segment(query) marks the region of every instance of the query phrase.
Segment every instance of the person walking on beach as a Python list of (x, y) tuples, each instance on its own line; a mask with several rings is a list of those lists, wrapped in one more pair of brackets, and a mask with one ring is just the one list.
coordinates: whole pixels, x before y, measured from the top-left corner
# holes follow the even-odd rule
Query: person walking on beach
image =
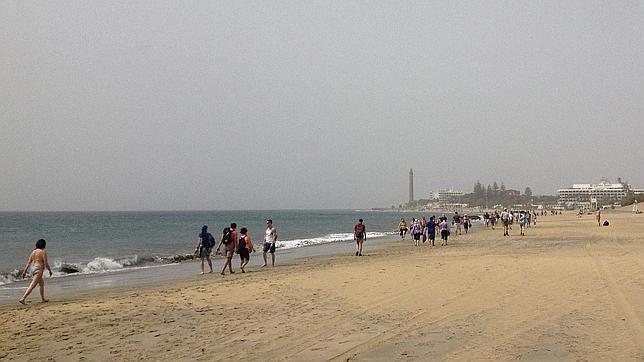
[(501, 220), (503, 224), (504, 236), (509, 236), (509, 235), (510, 215), (507, 210), (507, 208), (505, 208), (503, 212), (501, 214)]
[(513, 210), (510, 210), (509, 215), (509, 230), (512, 230), (512, 226), (514, 222), (517, 218), (517, 212)]
[(224, 228), (223, 230), (221, 239), (218, 245), (216, 250), (217, 254), (220, 254), (221, 247), (223, 244), (224, 248), (223, 255), (225, 259), (224, 264), (220, 273), (221, 275), (225, 275), (226, 266), (228, 267), (231, 274), (235, 273), (232, 268), (232, 259), (236, 249), (236, 236), (237, 234), (234, 228), (236, 228), (236, 224), (232, 223), (230, 228)]
[(487, 211), (486, 211), (483, 216), (485, 225), (487, 229), (489, 227), (490, 215)]
[(249, 263), (250, 257), (250, 253), (255, 251), (252, 241), (249, 236), (247, 228), (243, 227), (240, 230), (241, 237), (238, 242), (237, 252), (240, 257), (240, 268), (242, 273), (245, 273), (245, 266)]
[(601, 209), (598, 207), (597, 206), (596, 217), (598, 224), (598, 226), (602, 227), (601, 226)]
[(49, 301), (45, 299), (44, 290), (44, 273), (45, 267), (49, 272), (50, 278), (52, 275), (52, 271), (48, 262), (47, 252), (45, 251), (46, 243), (45, 239), (39, 239), (36, 243), (35, 248), (31, 253), (28, 259), (25, 267), (21, 275), (22, 278), (25, 278), (28, 269), (32, 266), (32, 274), (33, 276), (32, 281), (19, 302), (24, 305), (26, 299), (37, 285), (39, 286), (40, 290), (41, 301), (44, 303)]
[(458, 235), (462, 233), (461, 228), (461, 216), (456, 211), (453, 217), (453, 223), (455, 227), (455, 235)]
[(435, 217), (433, 215), (428, 222), (427, 225), (426, 231), (427, 237), (431, 246), (434, 246), (436, 230), (437, 225), (435, 221)]
[(425, 217), (426, 216), (423, 216), (420, 222), (421, 226), (421, 238), (423, 243), (425, 243), (427, 237), (426, 236), (427, 221)]
[(264, 263), (262, 267), (267, 267), (267, 253), (270, 252), (272, 260), (272, 266), (275, 267), (275, 244), (278, 237), (277, 232), (275, 227), (274, 229), (273, 223), (271, 219), (267, 219), (267, 229), (265, 230), (265, 234), (263, 248), (263, 259)]
[(526, 213), (525, 211), (521, 211), (518, 218), (520, 218), (518, 220), (520, 228), (520, 234), (521, 236), (525, 236), (525, 230), (528, 223), (529, 223), (527, 219)]
[(209, 273), (213, 272), (211, 256), (211, 251), (214, 244), (214, 238), (208, 231), (208, 226), (204, 225), (201, 232), (198, 236), (197, 244), (195, 252), (196, 254), (197, 252), (201, 260), (201, 274), (204, 274), (204, 259), (207, 259), (208, 264), (210, 269)]
[(496, 212), (495, 212), (490, 215), (490, 221), (491, 229), (494, 230), (495, 230), (495, 225), (498, 219), (498, 216)]
[(462, 222), (464, 231), (466, 235), (470, 226), (469, 218), (467, 214), (464, 214)]
[[(526, 211), (524, 210), (526, 221), (526, 228), (531, 228), (531, 220), (532, 214), (530, 210)], [(520, 217), (519, 218), (520, 220)]]
[(406, 239), (405, 238), (406, 232), (407, 234), (408, 228), (406, 222), (403, 217), (402, 219), (401, 217), (398, 228), (400, 233), (401, 239), (402, 240)]
[(443, 218), (443, 220), (439, 223), (439, 227), (441, 232), (441, 245), (447, 245), (448, 241), (448, 237), (450, 233), (449, 228), (450, 230), (450, 226), (447, 220), (447, 218)]
[(419, 220), (414, 218), (412, 223), (411, 230), (412, 235), (415, 242), (415, 246), (419, 246), (420, 245), (421, 231), (422, 229)]
[(363, 223), (363, 219), (359, 219), (357, 224), (354, 227), (354, 239), (356, 242), (356, 250), (355, 255), (358, 256), (362, 256), (362, 252), (363, 244), (364, 240), (366, 240), (366, 228), (364, 224)]

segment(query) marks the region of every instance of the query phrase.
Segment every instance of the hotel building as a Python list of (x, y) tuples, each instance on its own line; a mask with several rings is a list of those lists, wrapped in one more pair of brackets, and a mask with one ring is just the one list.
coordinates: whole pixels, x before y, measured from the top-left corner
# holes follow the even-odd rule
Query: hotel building
[(565, 188), (557, 190), (560, 203), (568, 205), (586, 205), (590, 206), (591, 203), (595, 203), (599, 206), (617, 203), (625, 196), (629, 190), (629, 186), (619, 183), (600, 182), (599, 184), (574, 184), (569, 188)]

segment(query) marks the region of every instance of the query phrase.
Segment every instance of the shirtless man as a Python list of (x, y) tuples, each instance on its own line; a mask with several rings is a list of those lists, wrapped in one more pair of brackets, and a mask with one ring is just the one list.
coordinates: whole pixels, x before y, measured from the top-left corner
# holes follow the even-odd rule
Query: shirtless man
[(43, 239), (39, 239), (36, 243), (36, 247), (30, 255), (22, 274), (22, 278), (25, 277), (28, 269), (33, 265), (33, 277), (32, 282), (19, 302), (24, 305), (26, 299), (38, 284), (40, 287), (41, 302), (48, 302), (44, 295), (44, 273), (45, 267), (49, 272), (50, 278), (52, 275), (52, 271), (48, 262), (47, 252), (44, 250), (46, 246), (46, 241)]

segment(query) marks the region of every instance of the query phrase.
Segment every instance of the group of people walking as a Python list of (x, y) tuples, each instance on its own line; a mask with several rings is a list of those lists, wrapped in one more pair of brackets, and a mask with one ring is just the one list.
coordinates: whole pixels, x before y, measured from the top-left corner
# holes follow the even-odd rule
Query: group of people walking
[(443, 215), (437, 219), (435, 216), (431, 216), (428, 221), (424, 216), (420, 219), (412, 218), (411, 226), (409, 228), (404, 218), (401, 218), (398, 227), (398, 229), (401, 239), (404, 240), (408, 232), (411, 234), (416, 246), (420, 246), (421, 241), (424, 243), (429, 240), (429, 245), (435, 246), (435, 240), (437, 232), (439, 232), (441, 237), (441, 245), (447, 245), (450, 233), (450, 225), (446, 216)]
[[(246, 226), (241, 228), (238, 235), (236, 223), (231, 223), (229, 227), (224, 228), (215, 249), (215, 254), (224, 256), (225, 260), (222, 268), (219, 274), (224, 275), (227, 268), (232, 275), (234, 273), (232, 260), (235, 254), (239, 255), (240, 259), (240, 271), (245, 274), (245, 268), (248, 264), (250, 260), (250, 253), (256, 251), (253, 243), (249, 235)], [(201, 274), (203, 274), (206, 260), (212, 274), (213, 270), (211, 255), (216, 243), (214, 237), (208, 231), (208, 226), (204, 225), (198, 236), (197, 243), (195, 250), (195, 255), (201, 259)], [(267, 266), (267, 254), (271, 253), (271, 265), (275, 267), (275, 253), (277, 238), (277, 232), (271, 219), (266, 219), (266, 227), (262, 249), (263, 263), (262, 267)]]
[(491, 225), (492, 231), (499, 219), (503, 226), (504, 236), (509, 236), (509, 231), (512, 230), (512, 226), (516, 221), (519, 225), (520, 229), (520, 235), (525, 237), (525, 229), (531, 227), (531, 225), (536, 225), (537, 219), (537, 215), (536, 211), (528, 211), (524, 210), (518, 211), (505, 209), (499, 214), (496, 210), (492, 213), (485, 212), (483, 216), (486, 227)]
[[(470, 217), (466, 214), (461, 215), (457, 212), (455, 212), (450, 223), (444, 214), (437, 219), (434, 215), (428, 220), (424, 217), (418, 219), (413, 217), (409, 226), (403, 217), (401, 218), (397, 230), (403, 241), (409, 233), (417, 246), (429, 240), (431, 246), (434, 246), (434, 242), (437, 233), (440, 233), (441, 241), (441, 245), (447, 245), (449, 237), (453, 229), (455, 235), (467, 234), (469, 230), (472, 226)], [(525, 229), (537, 224), (537, 212), (533, 210), (531, 211), (522, 210), (518, 211), (505, 209), (500, 213), (497, 211), (483, 213), (483, 220), (486, 228), (491, 227), (493, 231), (497, 223), (501, 223), (504, 230), (504, 236), (509, 236), (509, 231), (512, 230), (512, 226), (516, 221), (520, 228), (520, 235), (525, 237)]]

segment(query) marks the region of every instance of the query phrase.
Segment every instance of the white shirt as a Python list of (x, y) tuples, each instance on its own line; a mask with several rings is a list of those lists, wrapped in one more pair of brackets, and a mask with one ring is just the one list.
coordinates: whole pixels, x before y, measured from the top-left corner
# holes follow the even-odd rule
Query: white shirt
[(273, 243), (274, 241), (274, 235), (276, 235), (276, 230), (273, 226), (273, 228), (267, 228), (265, 232), (265, 237), (264, 242), (267, 243)]

